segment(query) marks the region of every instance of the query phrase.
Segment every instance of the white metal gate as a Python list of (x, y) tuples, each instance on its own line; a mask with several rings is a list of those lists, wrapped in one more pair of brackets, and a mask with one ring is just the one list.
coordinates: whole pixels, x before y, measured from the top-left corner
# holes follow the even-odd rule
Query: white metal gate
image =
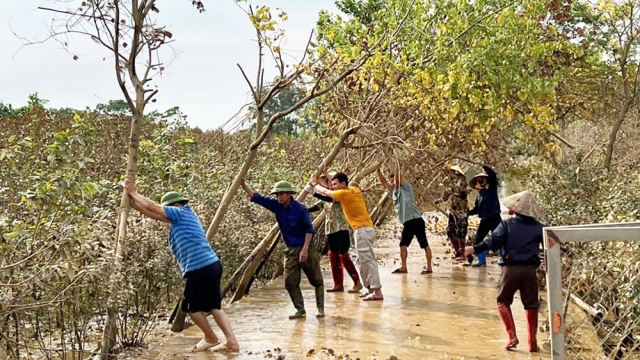
[(576, 359), (610, 359), (621, 360), (640, 359), (640, 222), (629, 223), (597, 224), (574, 226), (548, 227), (544, 229), (544, 239), (549, 315), (549, 329), (551, 341), (551, 356), (553, 360)]

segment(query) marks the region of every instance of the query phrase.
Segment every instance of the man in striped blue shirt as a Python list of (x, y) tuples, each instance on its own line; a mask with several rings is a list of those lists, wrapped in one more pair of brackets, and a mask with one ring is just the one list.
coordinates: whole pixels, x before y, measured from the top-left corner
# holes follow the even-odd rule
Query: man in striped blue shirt
[[(171, 224), (169, 239), (169, 244), (172, 251), (177, 260), (183, 276), (186, 280), (182, 304), (182, 310), (188, 314), (192, 320), (204, 333), (204, 337), (192, 350), (193, 352), (204, 351), (239, 351), (239, 346), (226, 313), (221, 308), (221, 301), (220, 282), (223, 270), (219, 258), (208, 242), (204, 229), (198, 217), (187, 204), (188, 200), (176, 192), (169, 192), (162, 197), (161, 204), (156, 203), (150, 199), (139, 194), (134, 183), (125, 180), (125, 189), (131, 199), (131, 207), (151, 218)], [(216, 322), (226, 336), (226, 343), (221, 343), (208, 322), (205, 313), (211, 312)]]

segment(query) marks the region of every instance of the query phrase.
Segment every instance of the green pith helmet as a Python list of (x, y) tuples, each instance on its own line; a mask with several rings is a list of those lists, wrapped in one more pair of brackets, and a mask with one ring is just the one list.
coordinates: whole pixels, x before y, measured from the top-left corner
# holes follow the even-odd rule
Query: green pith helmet
[(271, 194), (274, 194), (282, 192), (287, 192), (294, 193), (296, 192), (293, 188), (290, 182), (284, 181), (280, 181), (276, 183), (271, 191)]
[(164, 206), (170, 205), (170, 204), (178, 202), (183, 202), (187, 203), (189, 200), (183, 197), (180, 193), (173, 191), (169, 192), (167, 192), (161, 199), (161, 205)]

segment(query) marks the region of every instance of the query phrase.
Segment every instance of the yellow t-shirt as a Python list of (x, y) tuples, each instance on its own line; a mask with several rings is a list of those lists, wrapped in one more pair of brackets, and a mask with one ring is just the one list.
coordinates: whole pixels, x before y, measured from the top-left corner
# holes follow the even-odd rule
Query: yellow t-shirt
[(332, 192), (333, 198), (340, 202), (347, 219), (351, 227), (355, 230), (362, 227), (373, 227), (372, 221), (368, 213), (364, 199), (359, 188), (355, 187), (350, 187), (346, 189), (335, 190)]

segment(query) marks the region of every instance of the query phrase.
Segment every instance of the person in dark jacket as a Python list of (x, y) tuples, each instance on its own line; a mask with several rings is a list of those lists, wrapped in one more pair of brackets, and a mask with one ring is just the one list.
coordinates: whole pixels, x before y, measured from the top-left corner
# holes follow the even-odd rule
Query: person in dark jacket
[(316, 318), (325, 318), (324, 305), (324, 284), (320, 264), (320, 255), (316, 245), (312, 243), (315, 232), (308, 209), (305, 205), (296, 200), (293, 196), (296, 192), (288, 181), (280, 181), (275, 184), (271, 192), (277, 198), (266, 197), (251, 189), (243, 179), (241, 185), (251, 201), (274, 213), (282, 235), (282, 239), (286, 247), (284, 276), (285, 280), (285, 288), (289, 294), (296, 311), (289, 319), (298, 319), (306, 317), (304, 298), (300, 288), (301, 272), (305, 273), (310, 283), (315, 289), (317, 311)]
[[(479, 191), (479, 193), (476, 199), (474, 208), (469, 211), (469, 216), (474, 215), (479, 215), (480, 221), (474, 243), (478, 244), (483, 241), (485, 237), (499, 225), (502, 220), (500, 213), (501, 213), (500, 203), (498, 197), (498, 181), (496, 172), (488, 166), (483, 166), (484, 172), (473, 177), (469, 183), (471, 187)], [(473, 267), (482, 267), (486, 266), (486, 252), (477, 253), (478, 261)], [(469, 263), (473, 262), (473, 256), (467, 257)]]
[(513, 302), (515, 292), (520, 290), (520, 296), (526, 313), (528, 336), (528, 343), (530, 352), (538, 352), (537, 335), (539, 300), (538, 285), (536, 271), (541, 262), (539, 255), (540, 247), (542, 243), (544, 225), (535, 219), (542, 217), (542, 212), (529, 191), (524, 191), (503, 199), (503, 203), (515, 217), (502, 221), (489, 237), (481, 243), (465, 248), (465, 255), (484, 252), (489, 249), (494, 250), (503, 249), (502, 264), (502, 272), (497, 300), (498, 310), (510, 340), (504, 347), (508, 350), (515, 348), (519, 343), (510, 306)]

